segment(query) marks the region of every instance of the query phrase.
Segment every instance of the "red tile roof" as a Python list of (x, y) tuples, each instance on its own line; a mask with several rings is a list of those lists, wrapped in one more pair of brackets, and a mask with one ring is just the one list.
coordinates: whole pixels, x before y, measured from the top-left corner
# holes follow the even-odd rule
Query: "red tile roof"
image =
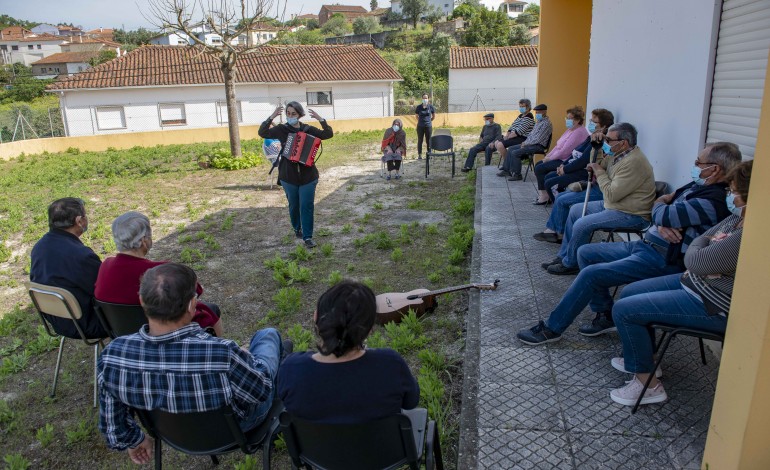
[(450, 48), (450, 69), (489, 68), (534, 67), (538, 66), (538, 46), (528, 45), (521, 46), (491, 47), (461, 47), (455, 46)]
[(18, 41), (21, 42), (40, 42), (57, 41), (61, 41), (63, 42), (68, 40), (68, 37), (52, 35), (45, 33), (47, 34), (42, 34), (31, 37), (19, 38)]
[(88, 63), (93, 58), (98, 56), (100, 52), (94, 51), (89, 51), (85, 52), (65, 52), (53, 54), (31, 64), (34, 65), (58, 64), (65, 63)]
[(356, 5), (355, 6), (351, 5), (338, 5), (324, 5), (320, 8), (323, 10), (324, 8), (331, 12), (350, 12), (367, 13), (368, 11), (364, 7)]
[(121, 47), (121, 44), (111, 41), (103, 39), (98, 39), (90, 37), (76, 36), (78, 37), (66, 37), (67, 43), (63, 44), (64, 46), (72, 44), (76, 45), (79, 44), (102, 44), (105, 46), (114, 48)]
[[(240, 83), (288, 83), (380, 80), (389, 81), (401, 80), (401, 76), (379, 55), (371, 45), (301, 45), (297, 46), (263, 46), (255, 52), (241, 56), (238, 61), (236, 79)], [(116, 59), (50, 85), (49, 89), (62, 90), (143, 86), (173, 86), (224, 83), (217, 58), (201, 53), (200, 47), (161, 46), (153, 45), (140, 47)]]
[(20, 26), (10, 26), (0, 30), (2, 39), (16, 39), (26, 37), (24, 36), (35, 35), (32, 32)]
[(309, 13), (307, 14), (303, 14), (296, 17), (296, 19), (301, 19), (299, 20), (308, 19), (316, 19), (316, 20), (320, 17), (316, 14)]

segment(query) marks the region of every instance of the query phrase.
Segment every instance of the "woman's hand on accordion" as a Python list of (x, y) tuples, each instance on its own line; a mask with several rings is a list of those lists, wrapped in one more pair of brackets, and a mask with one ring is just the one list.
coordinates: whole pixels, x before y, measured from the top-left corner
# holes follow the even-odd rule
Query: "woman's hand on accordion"
[(315, 111), (311, 109), (308, 110), (310, 116), (314, 119), (320, 122), (325, 120)]

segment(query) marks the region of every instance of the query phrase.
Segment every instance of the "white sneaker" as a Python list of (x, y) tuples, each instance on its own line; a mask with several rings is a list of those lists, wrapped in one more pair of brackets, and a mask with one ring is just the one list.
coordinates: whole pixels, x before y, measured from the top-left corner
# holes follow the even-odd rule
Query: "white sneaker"
[[(624, 366), (624, 357), (616, 357), (611, 359), (611, 363), (612, 367), (619, 371), (626, 373), (633, 373), (627, 371)], [(660, 378), (663, 376), (662, 369), (658, 367), (655, 372), (656, 378)]]
[[(623, 387), (610, 391), (610, 398), (615, 402), (627, 406), (634, 406), (645, 385), (635, 377)], [(658, 382), (657, 386), (646, 390), (642, 399), (640, 405), (659, 403), (667, 400), (667, 395), (663, 387), (662, 383)]]

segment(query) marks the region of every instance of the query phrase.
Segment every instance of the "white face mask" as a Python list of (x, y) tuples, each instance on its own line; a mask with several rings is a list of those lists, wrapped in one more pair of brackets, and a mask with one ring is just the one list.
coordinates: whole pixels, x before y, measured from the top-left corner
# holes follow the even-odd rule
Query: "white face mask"
[(393, 125), (392, 128), (394, 132), (398, 132), (400, 129), (401, 128), (397, 125)]
[(428, 99), (423, 99), (422, 102), (425, 105), (427, 105), (429, 101)]

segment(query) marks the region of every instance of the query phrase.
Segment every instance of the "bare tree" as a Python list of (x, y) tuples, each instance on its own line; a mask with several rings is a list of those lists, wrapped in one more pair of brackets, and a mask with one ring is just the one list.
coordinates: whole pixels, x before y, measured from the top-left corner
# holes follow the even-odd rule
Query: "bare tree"
[[(248, 34), (272, 6), (272, 0), (149, 0), (149, 9), (144, 15), (147, 20), (163, 31), (187, 36), (192, 45), (198, 46), (203, 53), (216, 57), (219, 61), (220, 69), (224, 79), (231, 153), (235, 156), (241, 156), (242, 152), (241, 147), (235, 89), (237, 59), (244, 54), (255, 53), (260, 45), (246, 46), (251, 41), (244, 41), (243, 45), (238, 41), (242, 34)], [(213, 44), (206, 41), (205, 33), (199, 37), (198, 27), (203, 31), (208, 31), (221, 37), (221, 44)]]

